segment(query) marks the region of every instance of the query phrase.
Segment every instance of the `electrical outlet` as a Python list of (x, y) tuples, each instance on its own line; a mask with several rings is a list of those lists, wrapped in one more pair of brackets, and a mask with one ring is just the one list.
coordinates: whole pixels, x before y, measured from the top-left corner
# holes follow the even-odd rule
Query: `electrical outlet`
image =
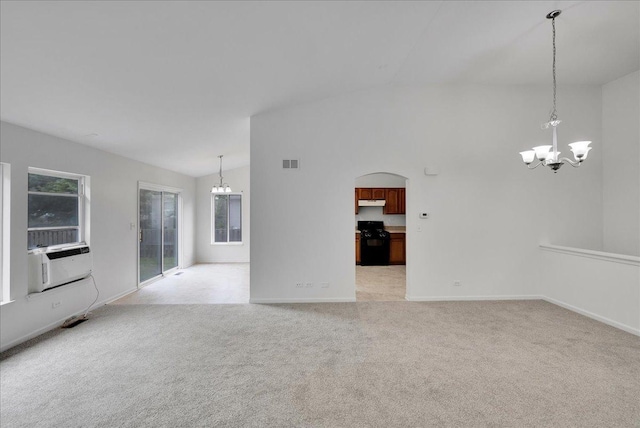
[(459, 280), (454, 280), (454, 281), (453, 285), (456, 286), (461, 286), (461, 281)]
[(52, 305), (52, 309), (58, 308), (60, 306), (61, 302), (59, 301), (55, 302), (53, 302)]
[(320, 285), (321, 288), (329, 288), (329, 283), (327, 282), (321, 282)]
[(297, 282), (295, 286), (297, 287), (295, 288), (302, 288), (304, 287), (304, 283), (300, 282)]
[(312, 282), (308, 282), (305, 284), (305, 288), (311, 288), (313, 287), (313, 283)]

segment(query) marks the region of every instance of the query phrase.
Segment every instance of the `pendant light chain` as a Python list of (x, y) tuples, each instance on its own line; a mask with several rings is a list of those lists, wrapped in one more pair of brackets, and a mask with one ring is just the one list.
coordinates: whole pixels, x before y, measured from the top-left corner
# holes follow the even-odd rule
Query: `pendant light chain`
[(219, 174), (220, 184), (219, 188), (223, 188), (223, 184), (222, 167), (222, 155), (219, 156), (220, 162)]
[(553, 42), (553, 64), (552, 68), (553, 76), (553, 109), (550, 116), (550, 122), (557, 121), (556, 98), (557, 91), (556, 72), (556, 35), (555, 20), (555, 16), (552, 20)]

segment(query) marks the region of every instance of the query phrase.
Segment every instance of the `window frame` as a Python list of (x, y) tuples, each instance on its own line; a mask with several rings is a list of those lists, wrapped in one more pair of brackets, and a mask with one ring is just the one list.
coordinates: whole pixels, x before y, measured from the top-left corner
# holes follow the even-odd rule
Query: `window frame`
[[(53, 245), (46, 247), (39, 247), (28, 249), (28, 255), (43, 248), (54, 249), (69, 247), (84, 244), (89, 244), (89, 227), (88, 223), (89, 207), (89, 201), (88, 192), (90, 177), (85, 175), (32, 167), (28, 167), (28, 174), (34, 174), (58, 178), (78, 180), (78, 226), (42, 227), (29, 228), (27, 219), (27, 236), (30, 231), (43, 230), (53, 230), (74, 229), (78, 229), (78, 240), (75, 242)], [(75, 197), (77, 194), (68, 194), (30, 191), (27, 187), (27, 197), (32, 194), (39, 195), (45, 195), (63, 197)]]
[(10, 275), (10, 217), (11, 213), (10, 206), (10, 192), (11, 188), (10, 184), (11, 170), (10, 164), (6, 163), (0, 163), (0, 305), (11, 303)]
[[(138, 181), (137, 200), (137, 212), (136, 216), (137, 222), (137, 227), (133, 222), (131, 228), (137, 229), (136, 238), (136, 253), (137, 263), (136, 284), (139, 289), (147, 285), (174, 273), (183, 268), (184, 264), (184, 244), (183, 240), (184, 222), (183, 189), (179, 188), (151, 183), (142, 181)], [(164, 193), (171, 193), (177, 195), (177, 210), (178, 220), (176, 223), (176, 228), (178, 236), (177, 242), (178, 248), (178, 262), (177, 266), (162, 272), (158, 275), (142, 282), (140, 282), (140, 233), (140, 190), (146, 190)], [(162, 243), (160, 247), (164, 248), (164, 232), (161, 236)]]
[[(243, 245), (244, 233), (242, 233), (244, 229), (244, 222), (243, 207), (244, 205), (242, 192), (219, 192), (215, 193), (211, 193), (211, 208), (210, 229), (211, 227), (210, 245), (214, 246), (223, 245)], [(240, 196), (240, 219), (241, 241), (229, 241), (230, 230), (229, 223), (229, 214), (230, 204), (227, 204), (227, 242), (215, 242), (215, 196), (219, 195), (228, 196)]]

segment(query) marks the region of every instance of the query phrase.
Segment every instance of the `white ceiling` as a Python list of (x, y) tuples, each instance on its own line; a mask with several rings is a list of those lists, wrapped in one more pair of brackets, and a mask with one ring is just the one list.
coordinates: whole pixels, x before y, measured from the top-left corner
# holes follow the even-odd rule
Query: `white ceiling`
[(564, 9), (557, 21), (558, 84), (603, 84), (640, 68), (640, 10), (638, 1), (568, 2), (525, 1), (417, 2), (154, 2), (150, 1), (94, 2), (1, 2), (0, 116), (3, 120), (193, 176), (217, 172), (219, 154), (225, 154), (225, 169), (249, 165), (249, 116), (271, 109), (311, 101), (375, 86), (436, 83), (550, 84), (551, 48), (551, 25), (544, 15), (554, 9)]

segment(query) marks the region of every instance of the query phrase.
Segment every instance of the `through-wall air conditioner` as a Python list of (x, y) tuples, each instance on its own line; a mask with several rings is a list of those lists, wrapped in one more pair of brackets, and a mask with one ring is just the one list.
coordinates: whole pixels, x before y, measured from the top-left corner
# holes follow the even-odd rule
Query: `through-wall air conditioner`
[(73, 247), (67, 247), (62, 249), (35, 251), (28, 256), (28, 265), (29, 293), (33, 293), (40, 292), (88, 277), (92, 272), (92, 255), (89, 246), (85, 245)]

